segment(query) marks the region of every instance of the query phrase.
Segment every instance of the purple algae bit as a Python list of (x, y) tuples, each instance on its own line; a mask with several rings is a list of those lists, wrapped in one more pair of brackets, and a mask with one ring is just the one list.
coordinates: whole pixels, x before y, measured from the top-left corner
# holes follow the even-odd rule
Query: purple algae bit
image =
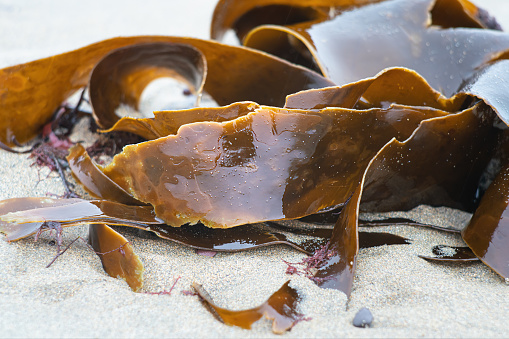
[(357, 327), (361, 327), (363, 328), (367, 327), (371, 327), (372, 322), (373, 320), (373, 316), (371, 312), (367, 308), (363, 307), (356, 314), (353, 320), (353, 325)]

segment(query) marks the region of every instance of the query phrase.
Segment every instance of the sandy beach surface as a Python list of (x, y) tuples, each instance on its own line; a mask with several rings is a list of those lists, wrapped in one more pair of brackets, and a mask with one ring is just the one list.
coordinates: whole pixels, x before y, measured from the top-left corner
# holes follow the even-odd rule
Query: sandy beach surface
[[(202, 284), (220, 306), (238, 310), (259, 306), (288, 279), (301, 295), (300, 312), (313, 319), (299, 323), (283, 337), (509, 337), (509, 285), (481, 262), (461, 264), (434, 264), (418, 258), (417, 254), (430, 255), (432, 246), (439, 244), (464, 246), (460, 236), (422, 228), (403, 226), (387, 226), (367, 229), (393, 233), (411, 239), (411, 245), (384, 246), (360, 250), (357, 261), (357, 268), (351, 300), (339, 291), (322, 289), (306, 278), (285, 275), (286, 265), (283, 261), (298, 262), (304, 255), (286, 246), (275, 246), (239, 253), (220, 253), (212, 258), (196, 254), (192, 249), (128, 229), (123, 231), (145, 265), (145, 292), (168, 291), (179, 277), (171, 295), (154, 295), (132, 292), (124, 281), (109, 277), (104, 271), (98, 258), (83, 241), (78, 241), (49, 268), (44, 268), (57, 253), (49, 235), (44, 233), (36, 243), (32, 237), (11, 243), (0, 241), (0, 337), (269, 337), (273, 336), (270, 321), (260, 320), (249, 331), (221, 324), (202, 306), (197, 297), (182, 294), (195, 281)], [(167, 1), (126, 1), (114, 0), (70, 1), (0, 0), (0, 67), (10, 66), (74, 49), (109, 37), (152, 34), (208, 38), (210, 20), (215, 4), (215, 0)], [(57, 174), (31, 166), (33, 161), (26, 156), (0, 151), (0, 199), (65, 193)], [(411, 217), (434, 224), (461, 229), (470, 216), (464, 212), (423, 206), (411, 212)], [(504, 27), (509, 29), (509, 4), (506, 0), (476, 1), (497, 16)], [(373, 327), (364, 329), (352, 326), (353, 315), (362, 307), (369, 308), (374, 317)], [(88, 238), (88, 226), (66, 228), (63, 236), (64, 246), (77, 237)]]

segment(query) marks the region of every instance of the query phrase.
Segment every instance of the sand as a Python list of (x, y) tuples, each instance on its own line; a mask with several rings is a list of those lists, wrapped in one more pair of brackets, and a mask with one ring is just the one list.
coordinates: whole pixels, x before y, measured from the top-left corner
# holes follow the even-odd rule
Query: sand
[[(418, 254), (431, 254), (431, 247), (437, 244), (464, 245), (459, 236), (416, 227), (391, 226), (367, 229), (371, 231), (386, 231), (412, 239), (411, 245), (385, 246), (360, 250), (352, 295), (349, 303), (340, 291), (321, 289), (305, 278), (285, 275), (286, 264), (281, 259), (292, 262), (302, 260), (303, 254), (284, 246), (277, 246), (240, 253), (220, 253), (213, 258), (197, 255), (194, 250), (167, 241), (126, 229), (124, 234), (130, 240), (146, 268), (144, 292), (153, 292), (170, 289), (175, 280), (180, 277), (171, 296), (133, 293), (125, 282), (110, 277), (104, 272), (97, 256), (80, 240), (49, 268), (45, 268), (57, 251), (46, 233), (35, 243), (32, 237), (14, 243), (0, 242), (0, 337), (272, 337), (271, 326), (265, 319), (256, 323), (250, 331), (224, 325), (215, 320), (194, 296), (184, 296), (181, 291), (188, 290), (193, 281), (203, 284), (219, 305), (237, 310), (260, 305), (289, 278), (302, 297), (300, 311), (313, 320), (299, 323), (284, 337), (509, 337), (509, 286), (486, 266), (479, 262), (466, 264), (434, 264), (418, 258)], [(70, 50), (108, 37), (147, 34), (181, 35), (207, 38), (211, 14), (216, 3), (212, 0), (188, 1), (89, 1), (80, 3), (61, 0), (43, 2), (35, 1), (1, 0), (0, 8), (0, 68)], [(0, 152), (0, 199), (63, 193), (63, 186), (56, 175), (29, 165), (33, 162), (26, 156)], [(412, 216), (427, 222), (460, 228), (470, 216), (460, 211), (422, 207), (412, 212)], [(363, 307), (369, 308), (374, 316), (373, 328), (356, 329), (351, 323), (356, 312)], [(481, 3), (502, 18), (509, 18), (509, 7), (504, 0), (492, 0)], [(64, 245), (79, 236), (87, 239), (88, 229), (84, 226), (65, 229)], [(507, 19), (502, 24), (509, 27)]]

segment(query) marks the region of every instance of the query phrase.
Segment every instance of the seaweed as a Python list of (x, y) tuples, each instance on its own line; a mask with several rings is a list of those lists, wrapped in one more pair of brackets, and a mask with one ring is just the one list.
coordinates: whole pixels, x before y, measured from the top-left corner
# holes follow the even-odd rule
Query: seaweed
[(291, 329), (296, 323), (307, 319), (296, 310), (300, 297), (298, 291), (289, 286), (290, 281), (287, 281), (280, 289), (270, 296), (266, 302), (255, 308), (239, 311), (232, 311), (218, 306), (213, 302), (212, 298), (201, 284), (193, 283), (193, 287), (196, 292), (209, 311), (220, 321), (230, 326), (234, 325), (246, 329), (250, 329), (252, 324), (264, 316), (268, 319), (273, 321), (272, 328), (273, 332), (277, 334), (281, 334)]
[[(471, 221), (460, 233), (469, 248), (434, 247), (434, 256), (421, 256), (432, 261), (482, 261), (505, 279), (509, 279), (506, 220), (509, 169), (507, 148), (509, 55), (509, 34), (489, 29), (498, 27), (485, 13), (467, 0), (370, 1), (296, 0), (220, 1), (215, 10), (211, 37), (219, 38), (232, 27), (246, 45), (304, 64), (308, 69), (253, 49), (188, 38), (149, 36), (109, 39), (71, 52), (0, 70), (0, 146), (7, 150), (40, 134), (48, 141), (32, 151), (39, 161), (58, 171), (65, 183), (64, 153), (73, 176), (96, 200), (77, 199), (67, 189), (66, 199), (19, 198), (0, 201), (0, 230), (9, 241), (56, 230), (57, 258), (61, 253), (63, 228), (90, 223), (90, 242), (108, 274), (124, 278), (134, 291), (143, 287), (142, 265), (127, 240), (106, 225), (126, 226), (153, 232), (160, 237), (201, 251), (232, 252), (279, 244), (290, 246), (307, 255), (300, 263), (287, 263), (287, 273), (307, 276), (320, 287), (338, 289), (350, 296), (359, 248), (404, 243), (409, 240), (384, 233), (359, 232), (359, 225), (403, 224), (451, 231), (406, 220), (360, 221), (359, 212), (407, 210), (421, 204), (452, 207), (475, 213)], [(258, 308), (236, 312), (217, 307), (202, 287), (194, 284), (197, 294), (222, 322), (247, 328), (264, 315), (274, 320), (273, 332), (282, 333), (304, 318), (296, 310), (299, 294), (287, 283)], [(72, 92), (86, 85), (96, 124), (106, 136), (87, 150), (81, 144), (71, 145), (66, 132), (58, 134), (51, 116), (62, 117), (61, 102)], [(153, 118), (118, 117), (115, 110), (125, 105), (137, 111), (142, 91), (150, 81), (169, 76), (187, 83), (186, 95), (196, 95), (195, 108), (156, 112)], [(205, 91), (221, 106), (212, 108), (198, 107)], [(314, 224), (306, 229), (282, 226), (287, 219)], [(92, 159), (101, 152), (114, 158), (103, 167)], [(291, 239), (291, 233), (315, 237), (298, 242)], [(43, 76), (49, 69), (58, 73), (58, 80)], [(65, 125), (68, 131), (75, 122), (71, 113)]]

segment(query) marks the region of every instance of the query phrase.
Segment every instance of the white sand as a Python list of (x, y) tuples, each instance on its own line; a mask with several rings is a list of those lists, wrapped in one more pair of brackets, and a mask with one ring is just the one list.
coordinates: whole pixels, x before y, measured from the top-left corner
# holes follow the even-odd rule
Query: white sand
[[(412, 239), (412, 245), (386, 246), (360, 251), (352, 296), (347, 308), (345, 296), (341, 292), (319, 288), (306, 278), (285, 276), (286, 265), (280, 260), (299, 261), (303, 256), (295, 250), (280, 246), (232, 254), (219, 254), (213, 258), (198, 256), (193, 250), (157, 238), (141, 237), (134, 230), (125, 233), (146, 266), (145, 291), (168, 290), (177, 277), (181, 276), (172, 295), (150, 295), (131, 292), (126, 283), (106, 275), (96, 255), (82, 242), (78, 242), (49, 269), (44, 268), (55, 255), (55, 247), (49, 244), (50, 237), (44, 234), (36, 244), (32, 238), (9, 244), (0, 240), (0, 337), (238, 337), (242, 336), (273, 337), (268, 321), (259, 321), (251, 331), (225, 326), (217, 321), (202, 307), (197, 298), (181, 295), (195, 281), (202, 283), (219, 305), (235, 309), (253, 307), (263, 302), (289, 278), (302, 295), (301, 311), (313, 320), (299, 323), (285, 337), (506, 337), (509, 333), (509, 288), (502, 279), (480, 262), (460, 265), (436, 265), (418, 258), (417, 254), (430, 254), (431, 247), (437, 244), (462, 245), (461, 237), (415, 227), (386, 227), (369, 230), (390, 232)], [(147, 34), (185, 35), (207, 38), (210, 18), (215, 2), (211, 0), (189, 1), (101, 1), (74, 2), (61, 0), (42, 2), (36, 1), (0, 0), (0, 68), (62, 52), (112, 36)], [(0, 199), (28, 196), (43, 196), (48, 192), (62, 195), (63, 189), (57, 176), (29, 166), (31, 162), (25, 156), (0, 152)], [(423, 208), (416, 213), (429, 221), (461, 228), (465, 215), (442, 209), (436, 210)], [(360, 307), (368, 307), (374, 315), (374, 328), (358, 329), (350, 324)], [(503, 18), (509, 18), (507, 0), (492, 0), (481, 3)], [(87, 238), (87, 226), (65, 229), (64, 245), (79, 236)], [(509, 27), (507, 19), (502, 25)]]

